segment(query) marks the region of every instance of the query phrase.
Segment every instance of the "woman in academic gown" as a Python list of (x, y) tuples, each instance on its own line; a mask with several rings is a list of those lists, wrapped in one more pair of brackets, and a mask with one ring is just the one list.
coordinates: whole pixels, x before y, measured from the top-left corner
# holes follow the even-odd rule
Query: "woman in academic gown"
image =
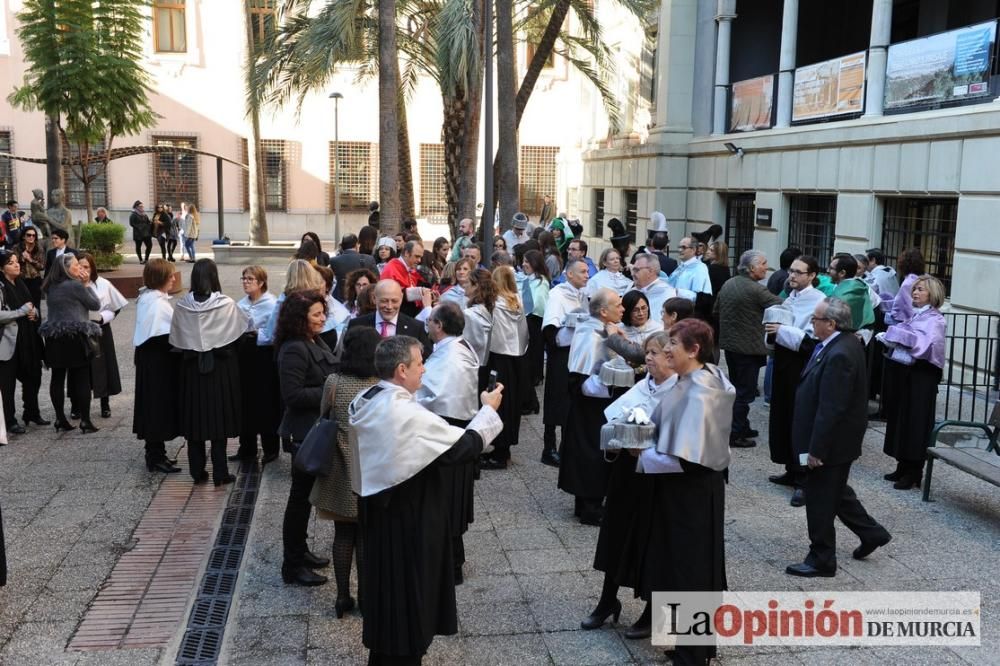
[(492, 333), (494, 311), (496, 304), (496, 289), (489, 271), (480, 268), (472, 273), (468, 292), (467, 306), (464, 310), (465, 324), (462, 336), (472, 347), (479, 359), (478, 387), (481, 391), (486, 386), (489, 373), (488, 361), (490, 353), (490, 341)]
[(101, 304), (100, 311), (91, 315), (100, 318), (101, 333), (100, 344), (100, 354), (91, 359), (91, 381), (93, 396), (100, 399), (101, 418), (110, 418), (110, 396), (120, 394), (122, 390), (120, 375), (111, 323), (117, 315), (127, 304), (127, 299), (107, 280), (99, 275), (93, 256), (88, 253), (81, 253), (80, 258), (82, 280), (85, 286), (97, 296)]
[(175, 282), (175, 269), (169, 261), (156, 258), (147, 261), (143, 271), (143, 285), (136, 302), (136, 321), (133, 339), (135, 372), (133, 419), (133, 433), (144, 442), (147, 470), (174, 473), (181, 471), (166, 454), (165, 442), (174, 438), (179, 434), (177, 419), (179, 392), (179, 366), (168, 341), (173, 314), (169, 294)]
[(878, 334), (878, 338), (888, 349), (885, 365), (886, 386), (893, 387), (885, 392), (883, 401), (886, 417), (886, 432), (883, 451), (897, 461), (896, 471), (883, 476), (886, 480), (894, 482), (894, 488), (900, 490), (920, 487), (928, 442), (935, 420), (938, 385), (941, 380), (945, 356), (946, 321), (939, 310), (945, 299), (945, 289), (938, 279), (929, 275), (922, 275), (913, 282), (911, 293), (914, 313), (907, 322), (890, 326), (886, 332)]
[[(729, 414), (735, 398), (735, 390), (722, 371), (711, 363), (714, 345), (711, 327), (701, 320), (687, 319), (670, 328), (666, 360), (678, 377), (677, 383), (662, 396), (651, 418), (657, 427), (657, 445), (640, 454), (638, 472), (652, 476), (652, 497), (647, 531), (632, 534), (623, 546), (625, 554), (640, 546), (638, 553), (636, 589), (640, 597), (649, 601), (653, 592), (692, 591), (722, 591), (726, 589), (724, 542), (725, 471), (730, 461), (729, 439), (731, 422), (719, 415)], [(682, 646), (677, 647), (672, 659), (674, 664), (707, 664), (717, 651), (714, 646)]]
[(191, 275), (191, 290), (177, 303), (170, 329), (170, 344), (180, 351), (179, 412), (180, 433), (187, 441), (189, 471), (196, 484), (207, 480), (205, 442), (210, 441), (213, 479), (216, 486), (232, 483), (236, 478), (229, 473), (226, 454), (227, 438), (239, 436), (242, 424), (240, 371), (236, 347), (239, 339), (249, 328), (249, 318), (232, 299), (222, 293), (216, 264), (211, 259), (200, 259), (195, 262)]
[(542, 254), (537, 250), (528, 250), (524, 255), (522, 266), (524, 277), (521, 288), (522, 300), (525, 308), (529, 334), (528, 352), (525, 357), (525, 364), (529, 382), (530, 391), (526, 393), (523, 401), (529, 413), (539, 413), (540, 407), (535, 388), (544, 381), (545, 344), (542, 332), (542, 323), (550, 291), (550, 281)]
[[(616, 595), (620, 586), (636, 588), (637, 574), (636, 565), (641, 544), (626, 552), (622, 547), (631, 535), (648, 531), (652, 496), (652, 480), (650, 476), (636, 473), (636, 459), (623, 450), (613, 463), (608, 486), (605, 516), (601, 524), (594, 561), (594, 568), (605, 573), (600, 600), (592, 613), (580, 623), (583, 629), (597, 629), (612, 615), (617, 619), (622, 607)], [(645, 365), (649, 373), (604, 411), (608, 423), (625, 421), (630, 410), (640, 408), (648, 415), (652, 414), (662, 396), (676, 383), (675, 374), (666, 361), (666, 349), (670, 336), (659, 330), (644, 341)], [(648, 602), (642, 615), (624, 635), (630, 639), (647, 638), (651, 631), (651, 608)]]

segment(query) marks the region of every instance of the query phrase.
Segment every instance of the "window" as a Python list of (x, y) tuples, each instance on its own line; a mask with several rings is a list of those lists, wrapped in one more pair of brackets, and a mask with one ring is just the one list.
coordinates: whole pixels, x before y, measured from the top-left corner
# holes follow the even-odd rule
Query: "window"
[(519, 163), (520, 169), (520, 191), (519, 195), (521, 211), (528, 215), (539, 215), (544, 205), (544, 197), (548, 196), (555, 200), (556, 188), (556, 159), (559, 151), (558, 147), (532, 146), (521, 146)]
[(657, 23), (658, 19), (656, 14), (653, 14), (651, 23), (645, 32), (640, 60), (640, 95), (651, 107), (655, 107), (656, 93), (656, 80), (657, 70), (656, 66), (657, 56)]
[[(261, 140), (260, 145), (262, 166), (264, 175), (264, 206), (267, 211), (287, 211), (288, 177), (288, 146), (286, 141), (280, 140)], [(250, 210), (249, 198), (250, 192), (248, 171), (243, 170), (243, 200), (244, 210)], [(247, 139), (241, 139), (242, 156), (245, 163), (249, 160)]]
[[(336, 190), (335, 185), (339, 185), (340, 205), (341, 210), (366, 211), (370, 201), (377, 199), (378, 181), (378, 155), (377, 144), (367, 142), (339, 141), (337, 148), (338, 159), (334, 159), (335, 142), (329, 142), (329, 189), (330, 195), (329, 208), (331, 212), (335, 211), (335, 200)], [(335, 179), (338, 164), (340, 168), (339, 182)]]
[(941, 280), (950, 295), (957, 217), (958, 199), (902, 198), (885, 199), (882, 235), (882, 248), (888, 262), (893, 263), (902, 251), (914, 247), (919, 248), (927, 265), (927, 272)]
[(625, 224), (626, 232), (630, 235), (633, 242), (635, 242), (638, 217), (638, 190), (624, 190), (623, 192), (625, 207)]
[(255, 44), (261, 44), (264, 40), (274, 28), (276, 18), (276, 4), (277, 0), (250, 0), (250, 13), (251, 27), (253, 38)]
[(820, 195), (795, 195), (790, 197), (790, 212), (788, 245), (800, 248), (804, 254), (815, 257), (821, 266), (825, 266), (832, 256), (834, 247), (836, 208), (836, 197)]
[(729, 266), (736, 267), (739, 258), (744, 252), (753, 248), (755, 216), (755, 194), (734, 194), (728, 197), (725, 233), (725, 240), (729, 249)]
[[(530, 66), (534, 58), (537, 48), (535, 44), (528, 43), (526, 47), (525, 67)], [(555, 52), (553, 48), (543, 66), (543, 70), (551, 70), (555, 65)]]
[(174, 53), (183, 53), (187, 51), (186, 40), (186, 17), (185, 0), (153, 0), (153, 26), (155, 50), (159, 52)]
[(594, 235), (599, 238), (603, 238), (604, 232), (605, 200), (605, 191), (602, 187), (601, 189), (594, 189), (593, 193), (594, 199), (593, 209), (594, 221)]
[[(15, 192), (13, 164), (11, 158), (0, 158), (0, 199), (4, 203), (10, 200), (16, 199)], [(0, 134), (0, 152), (7, 153), (12, 153), (12, 134), (8, 131), (2, 131)]]
[[(105, 148), (104, 141), (90, 145), (88, 173), (96, 176), (91, 183), (91, 198), (93, 207), (108, 207), (108, 181), (102, 158)], [(63, 165), (64, 191), (64, 202), (67, 207), (85, 209), (86, 205), (83, 180), (79, 177), (83, 172), (82, 165), (71, 166)], [(78, 158), (80, 150), (77, 144), (70, 144), (63, 138), (63, 145), (64, 157), (68, 159)]]
[[(191, 202), (200, 205), (199, 190), (198, 155), (186, 152), (165, 151), (154, 154), (153, 189), (155, 204), (167, 204), (177, 210), (182, 202)], [(197, 149), (197, 138), (177, 136), (153, 136), (153, 144), (157, 146)]]
[(438, 215), (444, 215), (448, 214), (444, 168), (444, 149), (442, 144), (420, 144), (420, 212), (421, 216)]

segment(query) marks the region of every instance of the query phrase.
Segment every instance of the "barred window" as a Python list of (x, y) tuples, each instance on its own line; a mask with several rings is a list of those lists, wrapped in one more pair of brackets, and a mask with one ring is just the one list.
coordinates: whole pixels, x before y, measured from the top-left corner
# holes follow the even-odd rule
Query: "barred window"
[(806, 255), (814, 256), (822, 267), (833, 257), (835, 233), (836, 209), (836, 195), (792, 195), (790, 200), (789, 237), (788, 245), (798, 247)]
[[(105, 148), (104, 141), (90, 145), (88, 173), (96, 176), (91, 183), (91, 195), (93, 207), (107, 207), (109, 199), (108, 194), (108, 180), (102, 159)], [(82, 165), (71, 166), (63, 165), (64, 191), (64, 202), (67, 207), (85, 209), (86, 204), (83, 180), (79, 177), (83, 172)], [(68, 159), (77, 159), (80, 155), (80, 146), (76, 144), (70, 144), (63, 138), (63, 145), (64, 157)]]
[(276, 17), (276, 6), (277, 0), (250, 0), (250, 13), (251, 27), (253, 38), (255, 44), (261, 44), (268, 35), (274, 29)]
[(559, 147), (537, 146), (521, 146), (519, 163), (520, 169), (520, 210), (529, 216), (540, 214), (544, 205), (544, 197), (549, 196), (555, 201), (556, 187), (556, 159), (559, 151)]
[[(283, 140), (260, 140), (260, 147), (264, 186), (264, 205), (266, 211), (286, 211), (288, 207), (288, 167), (289, 159), (287, 142)], [(249, 181), (249, 172), (243, 169), (243, 202), (244, 210), (250, 210), (249, 197), (250, 192)], [(241, 149), (244, 163), (249, 162), (247, 139), (241, 139)]]
[(153, 21), (154, 47), (156, 52), (177, 53), (186, 53), (186, 13), (185, 0), (153, 0)]
[(626, 231), (631, 237), (632, 241), (635, 243), (638, 218), (638, 190), (624, 190), (623, 195), (625, 207), (624, 219)]
[[(167, 204), (178, 210), (182, 202), (190, 202), (200, 206), (198, 155), (184, 152), (154, 153), (153, 189), (155, 204)], [(197, 137), (167, 136), (153, 136), (153, 145), (197, 149)]]
[(443, 144), (420, 144), (420, 212), (422, 216), (437, 215), (444, 215), (448, 213), (444, 168), (444, 149)]
[[(335, 211), (336, 184), (339, 188), (340, 204), (341, 210), (354, 211), (366, 211), (370, 201), (377, 199), (378, 183), (378, 155), (377, 144), (368, 142), (340, 141), (329, 143), (329, 211)], [(340, 170), (339, 181), (337, 179), (337, 171), (338, 165)], [(334, 158), (336, 149), (337, 159)]]
[[(0, 158), (0, 199), (4, 204), (7, 201), (16, 199), (15, 191), (13, 163), (11, 158)], [(12, 135), (10, 131), (2, 131), (0, 134), (0, 152), (7, 153), (12, 153)]]
[(914, 247), (919, 249), (926, 263), (927, 272), (941, 280), (950, 295), (956, 231), (958, 200), (954, 198), (892, 198), (885, 200), (882, 233), (882, 248), (888, 262), (893, 265), (901, 252)]
[(734, 194), (728, 198), (725, 234), (725, 239), (729, 249), (729, 266), (736, 266), (739, 258), (744, 252), (753, 248), (755, 217), (755, 194)]
[(594, 223), (594, 235), (599, 238), (603, 238), (604, 232), (605, 202), (605, 189), (593, 189), (594, 203), (593, 207)]

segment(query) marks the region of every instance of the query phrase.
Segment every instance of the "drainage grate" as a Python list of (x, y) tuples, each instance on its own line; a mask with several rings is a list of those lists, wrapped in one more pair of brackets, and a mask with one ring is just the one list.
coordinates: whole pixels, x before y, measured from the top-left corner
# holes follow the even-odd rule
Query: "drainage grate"
[(207, 666), (217, 664), (222, 647), (224, 633), (253, 514), (260, 478), (260, 469), (255, 462), (242, 464), (238, 478), (229, 496), (227, 505), (198, 595), (188, 619), (188, 624), (176, 660), (176, 666)]

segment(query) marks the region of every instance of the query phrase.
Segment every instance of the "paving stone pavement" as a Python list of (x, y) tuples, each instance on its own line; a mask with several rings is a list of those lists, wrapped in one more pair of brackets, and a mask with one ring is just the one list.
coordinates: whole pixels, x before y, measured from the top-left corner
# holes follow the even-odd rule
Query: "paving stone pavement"
[[(934, 504), (921, 503), (918, 491), (896, 492), (880, 477), (890, 466), (881, 449), (882, 429), (876, 423), (866, 438), (865, 453), (852, 469), (852, 484), (870, 512), (892, 532), (895, 540), (864, 563), (850, 559), (854, 536), (838, 526), (840, 572), (835, 579), (808, 580), (786, 577), (783, 567), (802, 558), (806, 551), (805, 511), (788, 506), (788, 492), (765, 479), (777, 470), (768, 460), (765, 437), (755, 449), (734, 450), (726, 512), (727, 570), (732, 590), (979, 590), (983, 596), (983, 648), (866, 648), (862, 649), (722, 648), (721, 664), (816, 664), (840, 662), (867, 664), (994, 664), (1000, 647), (1000, 585), (995, 574), (1000, 550), (1000, 491), (943, 464), (935, 469)], [(165, 664), (174, 662), (182, 626), (168, 647), (84, 653), (65, 649), (84, 614), (122, 553), (133, 546), (132, 535), (163, 479), (145, 471), (141, 445), (131, 433), (132, 339), (134, 308), (126, 308), (114, 325), (125, 393), (112, 399), (113, 418), (98, 421), (102, 432), (88, 436), (35, 427), (0, 450), (0, 492), (11, 570), (9, 585), (0, 589), (0, 664)], [(578, 623), (595, 605), (602, 577), (590, 567), (598, 530), (574, 522), (571, 499), (556, 488), (557, 470), (540, 464), (541, 418), (527, 417), (508, 471), (486, 471), (476, 486), (476, 520), (466, 537), (465, 583), (457, 589), (460, 630), (457, 636), (435, 638), (425, 664), (622, 664), (667, 663), (662, 651), (643, 641), (626, 641), (621, 633), (640, 614), (641, 606), (623, 589), (621, 625), (584, 633)], [(355, 611), (339, 621), (334, 615), (335, 585), (309, 589), (284, 586), (280, 580), (281, 520), (288, 488), (289, 463), (286, 456), (265, 470), (220, 664), (365, 664), (368, 657), (361, 644), (361, 618)], [(329, 553), (333, 535), (332, 523), (314, 520), (311, 530), (314, 552)], [(226, 292), (238, 297), (239, 266), (219, 267)], [(768, 412), (759, 399), (750, 413), (755, 426), (766, 433)], [(269, 264), (272, 292), (284, 282), (280, 263)], [(50, 416), (46, 373), (43, 378), (43, 414)], [(185, 461), (180, 439), (167, 445)], [(191, 265), (180, 264), (187, 278)]]

